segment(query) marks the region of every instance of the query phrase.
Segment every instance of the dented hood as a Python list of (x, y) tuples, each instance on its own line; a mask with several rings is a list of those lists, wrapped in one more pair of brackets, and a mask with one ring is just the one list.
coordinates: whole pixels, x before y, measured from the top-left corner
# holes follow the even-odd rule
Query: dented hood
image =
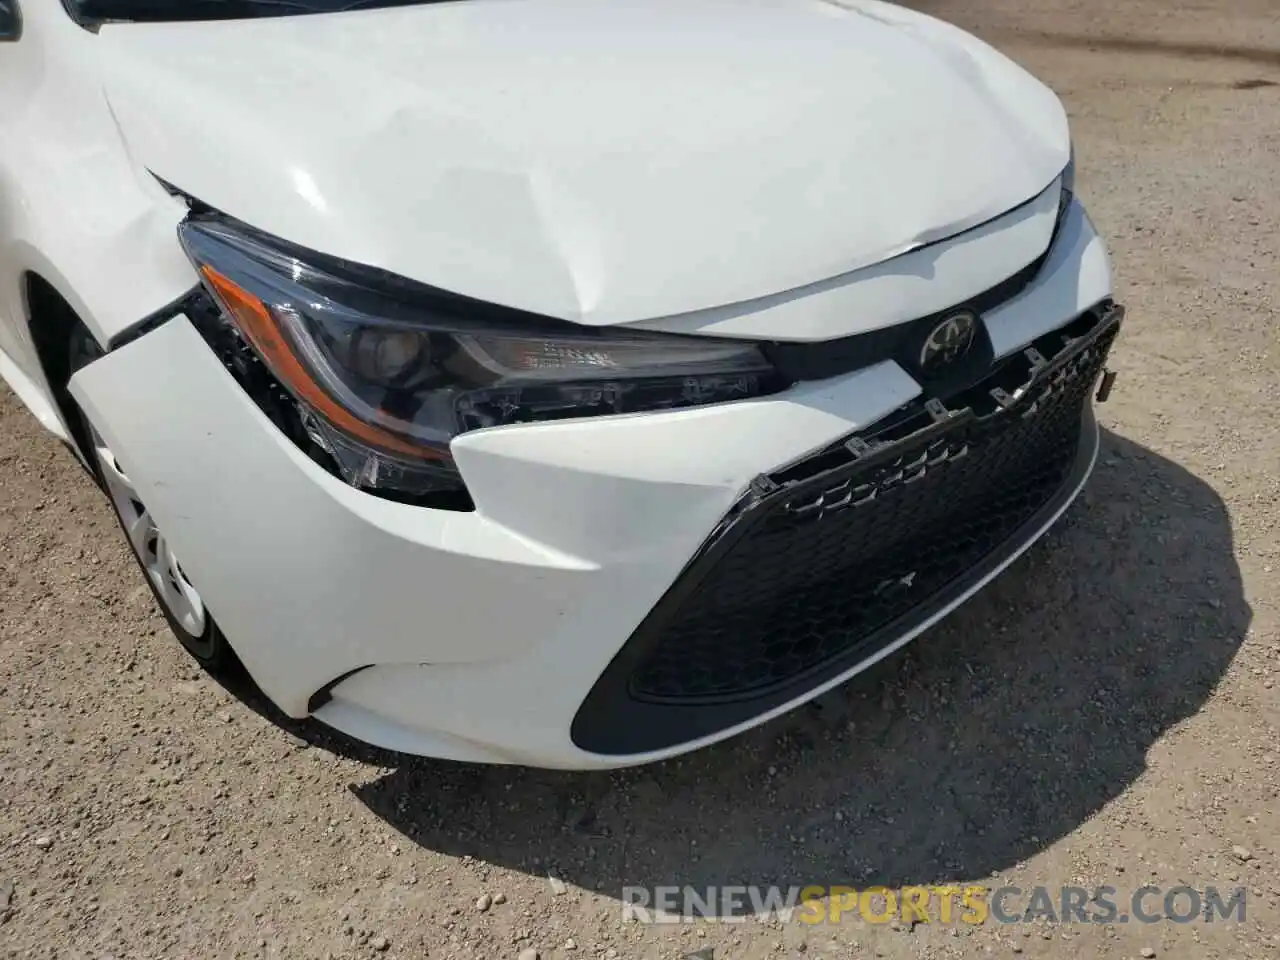
[(106, 25), (99, 36), (109, 102), (135, 163), (217, 209), (295, 243), (477, 298), (589, 324), (625, 323), (751, 300), (868, 266), (991, 219), (1045, 190), (1069, 159), (1067, 118), (1054, 95), (1010, 61), (952, 27), (878, 2), (843, 7), (818, 0), (473, 0), (381, 10), (208, 23)]

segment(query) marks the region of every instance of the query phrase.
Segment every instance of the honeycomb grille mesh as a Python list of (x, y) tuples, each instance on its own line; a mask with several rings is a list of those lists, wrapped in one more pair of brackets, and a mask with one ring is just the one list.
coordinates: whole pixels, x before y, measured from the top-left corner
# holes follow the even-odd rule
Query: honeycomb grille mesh
[(1111, 343), (1108, 336), (1093, 342), (997, 415), (958, 421), (954, 428), (908, 440), (891, 461), (875, 458), (831, 472), (816, 489), (812, 483), (798, 485), (793, 496), (781, 495), (684, 598), (664, 626), (659, 639), (630, 675), (629, 694), (639, 700), (694, 703), (750, 698), (797, 679), (838, 657), (872, 653), (856, 649), (880, 630), (931, 599), (997, 549), (1055, 495), (1071, 472), (1080, 442), (1083, 408)]

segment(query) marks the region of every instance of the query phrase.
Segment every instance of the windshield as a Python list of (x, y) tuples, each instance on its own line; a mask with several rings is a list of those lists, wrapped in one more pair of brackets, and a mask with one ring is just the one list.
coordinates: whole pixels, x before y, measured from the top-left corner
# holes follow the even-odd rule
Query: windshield
[(337, 12), (347, 10), (416, 5), (441, 0), (65, 0), (80, 23), (92, 24), (113, 21), (140, 21), (144, 22), (235, 19)]

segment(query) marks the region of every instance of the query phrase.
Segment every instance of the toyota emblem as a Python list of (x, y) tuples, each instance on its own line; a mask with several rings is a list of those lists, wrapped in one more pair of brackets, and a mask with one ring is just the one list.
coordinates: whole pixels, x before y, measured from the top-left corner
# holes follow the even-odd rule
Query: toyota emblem
[(921, 371), (927, 375), (940, 373), (966, 356), (973, 344), (978, 330), (978, 316), (970, 311), (959, 311), (947, 316), (934, 327), (925, 341), (920, 353), (919, 364)]

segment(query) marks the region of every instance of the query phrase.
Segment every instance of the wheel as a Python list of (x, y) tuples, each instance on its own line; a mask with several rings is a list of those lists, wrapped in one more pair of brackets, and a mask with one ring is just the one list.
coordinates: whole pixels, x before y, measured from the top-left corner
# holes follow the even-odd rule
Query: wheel
[[(209, 672), (223, 677), (240, 671), (239, 663), (225, 638), (213, 620), (198, 591), (185, 572), (171, 545), (160, 530), (141, 499), (135, 486), (87, 415), (76, 405), (79, 439), (87, 447), (86, 457), (99, 485), (106, 494), (135, 557), (156, 600), (172, 631), (187, 651)], [(101, 355), (101, 349), (87, 330), (78, 326), (71, 336), (69, 369), (72, 374)]]

